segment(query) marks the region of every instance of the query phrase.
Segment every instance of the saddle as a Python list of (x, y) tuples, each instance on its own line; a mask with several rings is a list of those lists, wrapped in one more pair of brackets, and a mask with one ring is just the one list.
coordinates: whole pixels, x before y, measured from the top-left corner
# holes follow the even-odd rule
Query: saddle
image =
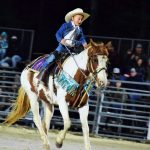
[[(67, 92), (66, 98), (66, 102), (70, 105), (68, 106), (75, 108), (79, 108), (83, 106), (87, 103), (88, 97), (88, 93), (92, 86), (91, 87), (91, 82), (88, 81), (79, 69), (77, 71), (75, 75), (74, 79), (61, 68), (63, 68), (62, 65), (66, 59), (71, 55), (67, 54), (65, 55), (64, 55), (55, 61), (49, 64), (50, 65), (44, 77), (44, 80), (42, 80), (44, 84), (44, 86), (48, 88), (49, 76), (52, 75), (54, 80)], [(31, 62), (30, 67), (28, 66), (32, 71), (40, 72), (40, 68), (44, 63), (49, 56), (50, 55), (44, 55)], [(54, 83), (54, 86), (53, 84), (55, 95), (57, 92), (57, 90)], [(88, 77), (89, 72), (87, 71), (88, 72), (84, 72)]]

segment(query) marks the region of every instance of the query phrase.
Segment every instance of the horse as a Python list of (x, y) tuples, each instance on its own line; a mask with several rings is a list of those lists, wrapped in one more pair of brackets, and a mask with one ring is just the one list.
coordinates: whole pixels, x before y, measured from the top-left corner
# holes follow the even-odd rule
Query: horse
[[(97, 87), (105, 87), (107, 84), (107, 71), (108, 51), (111, 46), (111, 42), (104, 44), (103, 42), (99, 43), (90, 40), (90, 41), (86, 49), (79, 53), (69, 56), (61, 65), (59, 64), (57, 68), (60, 68), (49, 72), (51, 73), (48, 75), (47, 86), (42, 82), (39, 83), (38, 78), (37, 80), (38, 71), (34, 71), (31, 67), (28, 66), (22, 71), (20, 79), (21, 81), (21, 85), (18, 92), (18, 96), (16, 100), (13, 108), (10, 113), (7, 117), (5, 121), (6, 124), (10, 125), (14, 123), (18, 120), (26, 115), (29, 110), (31, 110), (33, 114), (33, 120), (40, 133), (40, 136), (43, 142), (43, 150), (49, 150), (50, 146), (48, 138), (48, 133), (50, 126), (50, 122), (53, 115), (54, 109), (54, 105), (58, 105), (63, 119), (64, 125), (63, 123), (64, 128), (60, 131), (56, 139), (56, 147), (61, 148), (67, 132), (71, 125), (68, 109), (69, 107), (76, 108), (79, 113), (84, 139), (85, 150), (91, 150), (90, 138), (89, 137), (88, 114), (89, 110), (88, 99), (89, 92), (93, 84)], [(41, 100), (44, 105), (44, 116), (42, 120), (39, 112), (39, 103)], [(38, 61), (36, 60), (32, 62), (34, 64)]]

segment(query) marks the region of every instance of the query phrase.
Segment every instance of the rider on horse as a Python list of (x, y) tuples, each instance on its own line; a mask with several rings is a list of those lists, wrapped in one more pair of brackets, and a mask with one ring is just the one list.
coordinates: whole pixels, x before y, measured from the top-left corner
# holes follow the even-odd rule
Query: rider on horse
[(85, 49), (87, 47), (87, 43), (84, 37), (84, 35), (81, 27), (80, 26), (84, 20), (85, 20), (90, 16), (88, 13), (82, 12), (84, 11), (80, 8), (77, 8), (71, 11), (66, 14), (65, 19), (66, 23), (63, 23), (62, 25), (56, 33), (56, 38), (59, 43), (59, 44), (55, 51), (49, 55), (49, 56), (45, 61), (42, 68), (41, 68), (40, 72), (37, 77), (40, 80), (38, 81), (43, 81), (44, 78), (47, 71), (51, 65), (51, 63), (55, 60), (59, 58), (62, 53), (67, 53), (69, 49), (72, 52), (77, 52), (78, 49), (81, 49), (81, 47)]

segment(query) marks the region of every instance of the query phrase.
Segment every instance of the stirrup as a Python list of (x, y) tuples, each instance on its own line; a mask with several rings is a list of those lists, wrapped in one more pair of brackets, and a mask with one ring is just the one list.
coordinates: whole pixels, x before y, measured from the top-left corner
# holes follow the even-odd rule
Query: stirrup
[(38, 88), (40, 84), (40, 80), (38, 80), (37, 85)]

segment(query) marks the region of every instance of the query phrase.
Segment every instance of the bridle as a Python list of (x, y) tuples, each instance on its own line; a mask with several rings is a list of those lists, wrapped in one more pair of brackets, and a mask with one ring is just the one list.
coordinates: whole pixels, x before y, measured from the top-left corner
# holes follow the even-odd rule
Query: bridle
[(91, 73), (95, 76), (96, 75), (103, 70), (107, 71), (107, 68), (105, 67), (101, 67), (103, 68), (99, 68), (95, 70), (95, 72)]
[[(88, 70), (88, 72), (91, 73), (90, 78), (90, 83), (97, 82), (98, 83), (99, 82), (102, 86), (103, 84), (103, 82), (101, 81), (97, 81), (97, 74), (103, 70), (107, 71), (106, 70), (108, 69), (104, 67), (96, 69), (95, 68), (94, 64), (93, 66), (93, 61), (91, 62), (93, 56), (101, 55), (105, 56), (103, 55), (105, 54), (97, 53), (95, 54), (90, 57), (89, 58), (89, 63), (91, 64), (92, 70), (91, 72), (89, 69)], [(89, 76), (87, 76), (81, 68), (80, 68), (78, 64), (74, 58), (74, 57), (71, 52), (70, 49), (66, 46), (65, 46), (67, 50), (71, 56), (74, 60), (74, 61), (82, 74), (83, 74), (85, 78), (89, 78)], [(88, 68), (88, 66), (86, 67)]]
[(97, 68), (98, 63), (94, 62), (93, 60), (95, 59), (94, 56), (99, 56), (97, 55), (105, 56), (102, 54), (97, 53), (89, 57), (88, 66), (88, 70), (91, 74), (91, 77), (94, 83), (95, 82), (102, 84), (99, 86), (103, 86), (104, 82), (103, 84), (103, 81), (98, 81), (97, 74), (104, 70), (107, 71), (107, 68), (105, 67), (101, 67)]

